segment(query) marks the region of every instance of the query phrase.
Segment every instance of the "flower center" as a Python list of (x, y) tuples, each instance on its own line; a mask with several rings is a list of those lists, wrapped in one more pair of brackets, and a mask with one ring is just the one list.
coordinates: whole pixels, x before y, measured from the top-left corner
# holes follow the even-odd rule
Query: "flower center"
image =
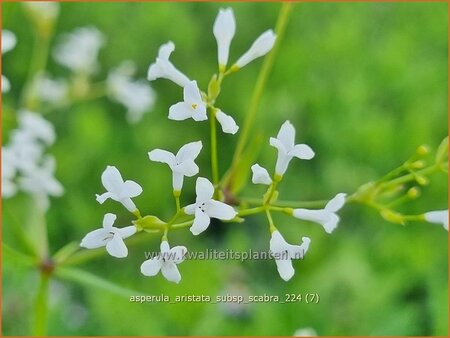
[(194, 110), (196, 109), (198, 105), (197, 104), (193, 104), (191, 105)]

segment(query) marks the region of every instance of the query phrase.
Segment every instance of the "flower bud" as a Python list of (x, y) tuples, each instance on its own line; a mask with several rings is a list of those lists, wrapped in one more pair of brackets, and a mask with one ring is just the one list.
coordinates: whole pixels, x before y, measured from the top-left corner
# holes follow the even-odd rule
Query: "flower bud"
[(254, 42), (248, 51), (241, 56), (235, 64), (235, 66), (241, 68), (243, 67), (255, 59), (262, 56), (266, 54), (271, 50), (275, 43), (276, 37), (275, 33), (270, 29), (261, 34)]

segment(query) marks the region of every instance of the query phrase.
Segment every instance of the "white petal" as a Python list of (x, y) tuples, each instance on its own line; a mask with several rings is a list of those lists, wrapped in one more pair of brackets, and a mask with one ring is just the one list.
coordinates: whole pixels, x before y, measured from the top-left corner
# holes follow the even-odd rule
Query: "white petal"
[(175, 49), (175, 45), (174, 44), (172, 41), (168, 41), (168, 42), (160, 46), (158, 53), (158, 57), (165, 60), (168, 60), (171, 54)]
[(129, 211), (133, 213), (134, 212), (138, 209), (137, 208), (133, 201), (132, 202), (131, 198), (123, 198), (119, 200), (122, 205)]
[(103, 222), (103, 228), (108, 231), (112, 230), (112, 227), (117, 217), (116, 215), (111, 213), (108, 213), (104, 215)]
[(298, 209), (293, 210), (293, 216), (297, 218), (318, 223), (322, 225), (327, 233), (331, 233), (336, 227), (339, 220), (339, 218), (336, 214), (324, 209), (320, 210)]
[(195, 213), (196, 208), (196, 204), (191, 204), (185, 207), (184, 208), (184, 212), (188, 215), (194, 215)]
[(182, 173), (178, 171), (174, 170), (172, 174), (172, 178), (173, 188), (174, 191), (181, 191), (183, 185), (184, 177), (183, 173)]
[(174, 154), (168, 151), (160, 149), (154, 149), (148, 153), (149, 157), (150, 160), (153, 161), (167, 164), (172, 168), (175, 164), (176, 163), (175, 156)]
[(187, 248), (183, 246), (177, 246), (170, 249), (170, 253), (169, 251), (171, 261), (176, 264), (179, 264), (184, 261), (186, 253), (187, 253)]
[(105, 246), (110, 239), (111, 234), (107, 231), (105, 229), (101, 228), (102, 229), (97, 229), (88, 233), (82, 240), (79, 246), (89, 249), (93, 249)]
[(161, 271), (163, 275), (167, 280), (172, 282), (179, 283), (181, 279), (181, 276), (179, 272), (178, 268), (175, 263), (171, 262), (166, 262), (161, 266)]
[(180, 173), (185, 176), (190, 177), (197, 175), (199, 171), (199, 167), (191, 160), (188, 160), (178, 165), (174, 168), (174, 173), (175, 171), (179, 173)]
[(291, 259), (287, 258), (283, 259), (277, 259), (275, 260), (277, 267), (277, 269), (281, 278), (286, 281), (290, 280), (294, 275), (295, 271), (293, 267)]
[(170, 107), (169, 110), (169, 115), (168, 117), (169, 119), (178, 121), (185, 120), (192, 117), (194, 112), (192, 107), (188, 104), (184, 102), (178, 102)]
[(276, 165), (275, 169), (275, 173), (282, 176), (286, 171), (291, 160), (292, 160), (292, 156), (284, 154), (282, 151), (279, 151), (278, 153)]
[(108, 166), (102, 174), (101, 178), (103, 186), (105, 187), (107, 191), (118, 196), (119, 195), (122, 188), (124, 182), (121, 175), (119, 171), (116, 167), (112, 166)]
[(448, 209), (446, 210), (431, 211), (424, 214), (425, 220), (431, 223), (433, 223), (442, 224), (444, 228), (448, 231), (449, 227), (449, 213)]
[[(168, 241), (166, 240), (162, 240), (160, 246), (161, 254), (166, 254), (170, 251), (170, 247)], [(163, 259), (167, 259), (167, 257), (163, 256)]]
[(332, 212), (336, 212), (341, 209), (344, 205), (346, 201), (346, 194), (344, 193), (338, 193), (337, 195), (326, 204), (325, 209)]
[(304, 256), (308, 250), (311, 241), (309, 237), (302, 237), (302, 244), (300, 245), (294, 245), (288, 244), (288, 249), (289, 255), (291, 259), (303, 259)]
[(227, 115), (221, 111), (219, 109), (216, 113), (216, 117), (221, 126), (224, 133), (235, 134), (236, 134), (239, 129), (239, 127), (231, 116)]
[(184, 95), (184, 102), (188, 103), (190, 105), (198, 105), (202, 103), (203, 103), (199, 89), (196, 81), (191, 81), (184, 87), (183, 91)]
[(197, 202), (206, 202), (212, 199), (212, 197), (214, 193), (214, 187), (212, 183), (207, 179), (202, 177), (198, 177), (196, 183), (196, 188)]
[(6, 30), (2, 30), (1, 52), (3, 54), (11, 50), (15, 47), (17, 40), (15, 34), (10, 31)]
[(10, 83), (9, 81), (5, 76), (1, 75), (1, 91), (4, 92), (9, 92), (11, 85), (10, 87)]
[(137, 183), (133, 181), (129, 180), (127, 180), (127, 182), (126, 180), (122, 186), (121, 195), (121, 196), (134, 197), (139, 196), (142, 192), (143, 190), (141, 186)]
[(237, 214), (233, 207), (230, 206), (225, 203), (214, 200), (210, 200), (205, 206), (205, 212), (207, 213), (209, 217), (224, 220), (229, 220), (233, 219), (236, 215)]
[(178, 152), (177, 151), (176, 158), (177, 162), (179, 163), (183, 162), (187, 160), (195, 160), (198, 156), (202, 148), (202, 143), (201, 141), (197, 141), (195, 142), (191, 142), (182, 146)]
[(141, 265), (140, 269), (142, 274), (146, 276), (155, 276), (160, 270), (162, 266), (163, 262), (163, 261), (162, 257), (158, 256), (158, 257), (144, 261)]
[(204, 103), (200, 103), (195, 107), (197, 108), (193, 109), (192, 117), (194, 120), (195, 121), (204, 121), (208, 119), (208, 117), (206, 111), (206, 106)]
[(228, 60), (230, 44), (235, 34), (236, 26), (235, 18), (233, 12), (231, 8), (225, 9), (220, 9), (213, 26), (213, 32), (217, 42), (218, 48), (218, 61), (220, 66), (226, 66)]
[(253, 174), (252, 177), (252, 182), (255, 184), (262, 184), (269, 185), (273, 182), (267, 170), (259, 165), (260, 164), (254, 164), (251, 168)]
[(238, 60), (236, 64), (240, 69), (255, 59), (264, 55), (269, 52), (272, 48), (276, 40), (276, 36), (272, 30), (267, 30), (258, 37), (254, 42), (248, 51), (243, 54)]
[(330, 213), (327, 221), (321, 223), (326, 232), (330, 234), (331, 233), (334, 231), (338, 224), (340, 219), (338, 215), (334, 213)]
[(298, 144), (294, 146), (294, 148), (288, 153), (291, 155), (304, 160), (308, 160), (312, 159), (315, 155), (314, 151), (307, 145), (305, 144)]
[(129, 226), (122, 228), (116, 228), (116, 230), (120, 235), (122, 239), (125, 239), (135, 234), (137, 230), (136, 227), (137, 226), (131, 225), (133, 226)]
[(195, 210), (195, 217), (193, 225), (190, 227), (190, 231), (195, 235), (197, 235), (201, 233), (207, 229), (210, 223), (210, 217), (204, 212), (199, 208), (197, 207)]
[(127, 256), (128, 254), (128, 250), (124, 242), (119, 233), (115, 233), (113, 237), (110, 241), (107, 242), (106, 247), (107, 252), (112, 256), (119, 258), (123, 258)]
[(279, 231), (274, 231), (271, 236), (270, 243), (270, 251), (274, 253), (278, 253), (282, 252), (286, 250), (288, 244), (283, 237)]
[(105, 192), (107, 193), (100, 194), (102, 195), (96, 194), (96, 198), (97, 202), (100, 202), (98, 203), (103, 204), (108, 198), (112, 198), (113, 195), (109, 192)]
[(284, 154), (287, 155), (288, 151), (288, 150), (285, 146), (278, 138), (270, 137), (270, 142), (269, 140), (270, 145), (276, 148), (279, 152)]
[(295, 144), (295, 134), (296, 132), (294, 127), (289, 120), (285, 121), (281, 127), (277, 136), (277, 138), (284, 146), (287, 151), (289, 151), (293, 149)]

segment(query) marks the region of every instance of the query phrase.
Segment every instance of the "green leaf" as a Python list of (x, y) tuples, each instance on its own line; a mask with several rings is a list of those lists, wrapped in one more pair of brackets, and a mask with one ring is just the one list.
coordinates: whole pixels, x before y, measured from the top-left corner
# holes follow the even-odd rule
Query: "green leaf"
[(24, 253), (12, 248), (8, 245), (2, 242), (2, 253), (4, 257), (8, 257), (8, 262), (11, 263), (17, 263), (21, 264), (25, 266), (32, 266), (37, 264), (36, 260), (34, 257)]
[(447, 162), (446, 160), (448, 157), (448, 151), (449, 143), (448, 145), (449, 140), (447, 136), (446, 138), (443, 139), (438, 148), (436, 154), (435, 160), (437, 164), (439, 164)]
[(80, 249), (80, 245), (78, 244), (81, 242), (75, 242), (75, 241), (69, 243), (61, 248), (53, 255), (53, 259), (57, 264), (62, 262), (64, 261), (73, 254)]
[(143, 293), (138, 291), (129, 289), (116, 284), (112, 282), (97, 276), (91, 273), (81, 269), (73, 268), (64, 268), (58, 267), (55, 271), (56, 276), (83, 285), (96, 288), (107, 291), (116, 295), (128, 298), (133, 295), (142, 295)]

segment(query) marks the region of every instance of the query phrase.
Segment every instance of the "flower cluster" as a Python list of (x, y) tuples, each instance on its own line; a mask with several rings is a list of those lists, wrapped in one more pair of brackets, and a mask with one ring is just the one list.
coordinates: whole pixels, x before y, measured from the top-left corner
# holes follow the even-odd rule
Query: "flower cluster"
[[(13, 49), (15, 47), (17, 40), (14, 34), (11, 32), (7, 30), (2, 30), (1, 49), (1, 51), (2, 55)], [(7, 92), (9, 91), (11, 86), (9, 81), (5, 76), (1, 75), (1, 91), (3, 92)]]
[(63, 186), (54, 178), (55, 166), (55, 158), (45, 152), (46, 147), (51, 146), (55, 141), (55, 134), (53, 125), (38, 114), (28, 111), (22, 111), (18, 113), (18, 128), (12, 131), (10, 137), (10, 141), (6, 146), (2, 147), (2, 197), (7, 198), (14, 196), (19, 189), (35, 197), (41, 204), (44, 210), (49, 206), (49, 196), (53, 196), (57, 197), (62, 195), (64, 191)]

